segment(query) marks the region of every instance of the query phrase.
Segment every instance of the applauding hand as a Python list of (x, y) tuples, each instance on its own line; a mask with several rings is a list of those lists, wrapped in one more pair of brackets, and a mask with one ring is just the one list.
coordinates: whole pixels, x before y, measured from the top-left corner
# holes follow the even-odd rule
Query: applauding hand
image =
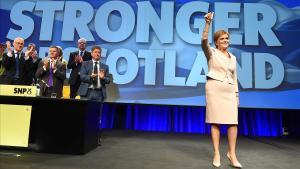
[(99, 78), (102, 79), (104, 78), (105, 74), (105, 73), (104, 69), (100, 69), (99, 73), (97, 74), (99, 74)]
[(6, 41), (6, 46), (8, 53), (12, 53), (12, 50), (10, 41)]
[(35, 51), (34, 47), (32, 46), (31, 45), (30, 49), (25, 52), (25, 56), (29, 56), (32, 57)]

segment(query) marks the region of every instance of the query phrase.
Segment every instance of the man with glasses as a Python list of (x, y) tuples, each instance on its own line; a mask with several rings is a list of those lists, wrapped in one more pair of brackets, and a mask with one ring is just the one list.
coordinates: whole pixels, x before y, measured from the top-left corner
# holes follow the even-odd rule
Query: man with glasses
[(16, 38), (15, 38), (13, 43), (14, 49), (12, 49), (11, 44), (8, 40), (6, 43), (7, 53), (3, 53), (2, 65), (4, 66), (5, 70), (2, 75), (3, 79), (4, 79), (2, 83), (4, 84), (21, 85), (31, 85), (33, 81), (32, 79), (33, 63), (32, 58), (30, 57), (34, 51), (32, 47), (24, 53), (22, 50), (24, 47), (24, 39), (19, 37), (18, 37)]

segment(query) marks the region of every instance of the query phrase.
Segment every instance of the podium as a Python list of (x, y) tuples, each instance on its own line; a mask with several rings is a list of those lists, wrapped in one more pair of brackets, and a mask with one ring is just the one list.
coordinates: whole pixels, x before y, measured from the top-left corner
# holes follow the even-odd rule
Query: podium
[[(4, 102), (0, 102), (0, 146), (1, 146), (28, 147), (29, 128), (30, 124), (31, 110), (32, 107), (29, 105), (21, 105), (5, 104), (1, 104)], [(36, 97), (36, 86), (32, 86), (10, 85), (0, 85), (0, 95), (9, 96)]]
[[(30, 128), (28, 129), (29, 133), (28, 143), (35, 145), (35, 151), (45, 153), (78, 154), (84, 154), (97, 147), (97, 136), (99, 128), (99, 112), (101, 107), (101, 103), (97, 101), (87, 100), (66, 99), (62, 99), (39, 97), (26, 97), (22, 96), (18, 97), (14, 96), (0, 96), (0, 103), (5, 105), (18, 106), (27, 106), (31, 107)], [(13, 145), (0, 144), (0, 146), (9, 146), (26, 147), (26, 144), (23, 146), (12, 144)], [(17, 114), (13, 116), (17, 118)]]

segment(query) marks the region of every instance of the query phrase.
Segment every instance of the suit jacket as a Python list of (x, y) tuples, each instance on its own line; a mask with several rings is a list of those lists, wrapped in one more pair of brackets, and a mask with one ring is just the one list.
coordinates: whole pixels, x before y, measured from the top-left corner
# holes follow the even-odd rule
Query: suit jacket
[[(53, 77), (53, 90), (56, 92), (57, 98), (61, 98), (62, 96), (62, 92), (64, 81), (66, 77), (66, 67), (61, 61), (57, 60), (56, 65), (56, 70), (52, 77)], [(38, 77), (40, 84), (40, 89), (42, 93), (42, 97), (43, 95), (44, 97), (47, 86), (47, 85), (50, 75), (50, 62), (49, 62), (46, 70), (44, 70), (43, 65), (44, 65), (44, 61), (40, 61), (36, 74), (35, 75), (37, 79)], [(46, 59), (48, 59), (47, 57)]]
[[(78, 94), (81, 96), (85, 97), (87, 94), (88, 89), (93, 83), (93, 79), (90, 77), (93, 71), (93, 61), (91, 60), (89, 61), (87, 61), (83, 62), (83, 63), (80, 70), (80, 76), (81, 82), (80, 86), (78, 90)], [(106, 84), (109, 84), (110, 82), (109, 73), (109, 69), (107, 65), (103, 63), (100, 62), (100, 69), (104, 69), (105, 73), (105, 77), (102, 79), (100, 79), (101, 86), (102, 90), (103, 97), (106, 98)]]
[(217, 49), (210, 47), (207, 39), (204, 40), (202, 40), (202, 48), (208, 62), (208, 67), (209, 71), (207, 75), (209, 77), (216, 80), (223, 81), (227, 80), (229, 83), (235, 85), (235, 92), (238, 92), (237, 71), (236, 73), (236, 57), (232, 54), (228, 52), (231, 58), (227, 58), (221, 55), (224, 55)]
[[(72, 85), (74, 85), (79, 77), (78, 76), (78, 72), (79, 74), (82, 63), (80, 63), (76, 64), (75, 59), (76, 56), (79, 55), (79, 51), (74, 52), (70, 53), (70, 54), (67, 66), (69, 68), (67, 69), (72, 69), (71, 72), (69, 80), (69, 84)], [(83, 57), (82, 55), (83, 61), (87, 61), (92, 59), (91, 54), (90, 52), (86, 51), (85, 50)]]
[[(31, 85), (33, 82), (33, 64), (32, 59), (30, 56), (29, 59), (25, 60), (25, 53), (21, 52), (19, 62), (19, 80), (21, 85)], [(5, 70), (2, 75), (3, 79), (4, 79), (3, 83), (6, 84), (12, 84), (14, 76), (15, 76), (16, 72), (16, 63), (15, 54), (13, 50), (12, 55), (12, 57), (10, 57), (5, 53), (3, 54), (2, 65), (4, 66)]]
[(37, 83), (37, 78), (35, 77), (36, 71), (37, 73), (38, 66), (41, 60), (42, 62), (42, 59), (41, 58), (37, 58), (37, 59), (33, 64), (33, 71), (32, 71), (34, 79), (34, 83)]

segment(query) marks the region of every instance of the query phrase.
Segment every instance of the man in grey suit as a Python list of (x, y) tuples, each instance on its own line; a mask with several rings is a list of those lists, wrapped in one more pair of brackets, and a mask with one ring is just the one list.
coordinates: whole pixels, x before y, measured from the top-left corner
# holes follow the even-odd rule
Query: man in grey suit
[(61, 98), (62, 97), (63, 83), (66, 77), (66, 67), (58, 58), (58, 48), (55, 46), (50, 46), (49, 49), (49, 58), (47, 58), (40, 62), (36, 73), (35, 76), (39, 79), (41, 88), (40, 88), (42, 97), (43, 96), (47, 97), (51, 96), (51, 94), (55, 93), (57, 98)]
[(98, 46), (93, 46), (91, 52), (92, 60), (88, 61), (84, 61), (81, 67), (80, 72), (80, 76), (81, 82), (80, 86), (78, 90), (78, 94), (83, 98), (85, 98), (93, 100), (97, 100), (101, 102), (101, 108), (99, 114), (99, 124), (98, 141), (98, 145), (101, 145), (101, 122), (102, 108), (102, 104), (104, 100), (106, 97), (106, 84), (110, 84), (109, 73), (109, 69), (107, 65), (103, 63), (100, 62), (101, 50), (102, 49)]

